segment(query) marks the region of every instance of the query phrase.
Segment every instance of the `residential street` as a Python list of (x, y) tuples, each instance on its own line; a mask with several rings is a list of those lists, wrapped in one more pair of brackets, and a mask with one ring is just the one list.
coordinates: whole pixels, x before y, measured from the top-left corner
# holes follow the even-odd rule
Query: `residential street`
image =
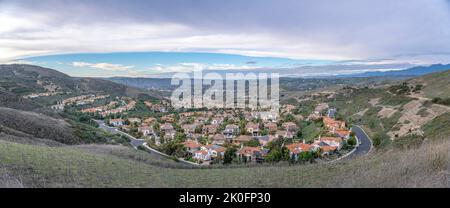
[(364, 131), (361, 127), (357, 126), (353, 126), (352, 130), (355, 134), (360, 144), (357, 148), (349, 157), (349, 158), (353, 158), (359, 156), (365, 155), (369, 153), (372, 147), (372, 142), (369, 137)]
[[(137, 149), (140, 145), (150, 151), (148, 153), (154, 155), (152, 156), (169, 158), (170, 156), (156, 150), (146, 145), (144, 140), (138, 139), (124, 132), (120, 131), (116, 128), (115, 127), (111, 127), (105, 124), (104, 121), (100, 120), (94, 120), (99, 124), (99, 128), (103, 129), (114, 134), (119, 134), (127, 136), (131, 140), (130, 143), (133, 147), (133, 148)], [(180, 162), (184, 164), (193, 165), (198, 165), (196, 164), (188, 161), (182, 160), (180, 157), (179, 162)]]
[(144, 140), (137, 139), (134, 137), (130, 135), (125, 133), (118, 130), (114, 127), (111, 127), (105, 124), (104, 121), (98, 120), (95, 121), (99, 124), (99, 128), (105, 130), (114, 134), (121, 134), (126, 136), (131, 139), (130, 144), (135, 148), (136, 148), (143, 145), (145, 143)]

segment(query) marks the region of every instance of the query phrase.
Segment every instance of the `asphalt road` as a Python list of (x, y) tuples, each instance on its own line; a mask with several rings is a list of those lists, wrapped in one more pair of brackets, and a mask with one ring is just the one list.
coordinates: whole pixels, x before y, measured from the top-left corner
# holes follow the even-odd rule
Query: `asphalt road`
[[(95, 121), (99, 124), (99, 128), (103, 129), (114, 134), (120, 134), (126, 136), (130, 139), (130, 144), (136, 149), (140, 146), (142, 146), (150, 151), (148, 153), (154, 156), (159, 157), (163, 157), (167, 158), (171, 157), (167, 155), (149, 147), (150, 146), (144, 145), (145, 141), (134, 137), (131, 135), (121, 131), (114, 127), (111, 127), (105, 124), (105, 122), (101, 120), (97, 120)], [(184, 164), (191, 165), (197, 165), (197, 164), (187, 161), (184, 160), (180, 158), (179, 161), (180, 162)]]
[(130, 137), (130, 144), (135, 148), (136, 148), (144, 144), (145, 143), (144, 140), (140, 140), (130, 135), (125, 133), (118, 130), (114, 127), (111, 127), (105, 124), (104, 121), (96, 120), (96, 121), (99, 125), (100, 128), (105, 130), (114, 134), (121, 134), (127, 136), (129, 139)]
[(353, 126), (352, 130), (360, 143), (356, 150), (357, 151), (354, 151), (352, 155), (349, 156), (350, 158), (364, 155), (368, 154), (372, 148), (372, 142), (368, 135), (367, 135), (361, 127), (357, 126)]

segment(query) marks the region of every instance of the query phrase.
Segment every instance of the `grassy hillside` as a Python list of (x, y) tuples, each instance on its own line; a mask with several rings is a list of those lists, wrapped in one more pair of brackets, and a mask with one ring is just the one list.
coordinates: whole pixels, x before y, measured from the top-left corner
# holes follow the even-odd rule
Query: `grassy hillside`
[(422, 77), (417, 78), (410, 80), (410, 82), (415, 83), (419, 83), (424, 85), (424, 87), (423, 91), (425, 96), (431, 99), (434, 98), (438, 97), (445, 98), (450, 98), (450, 70), (448, 71), (441, 72), (429, 74)]
[(31, 100), (26, 99), (21, 97), (14, 93), (5, 90), (0, 87), (0, 106), (4, 107), (13, 108), (17, 109), (30, 111), (35, 109), (42, 108), (43, 106)]
[(75, 144), (80, 142), (80, 138), (75, 137), (72, 129), (68, 123), (61, 120), (55, 119), (44, 115), (31, 112), (21, 111), (13, 109), (0, 107), (0, 125), (25, 133), (34, 137), (40, 138), (44, 138), (67, 144)]
[[(87, 78), (74, 78), (55, 70), (31, 65), (22, 65), (14, 64), (12, 65), (0, 65), (0, 106), (8, 107), (25, 110), (30, 110), (42, 107), (38, 104), (46, 105), (50, 105), (61, 98), (90, 93), (109, 94), (112, 96), (125, 96), (136, 97), (141, 94), (146, 94), (152, 96), (160, 96), (154, 92), (126, 86), (103, 79)], [(46, 92), (46, 87), (50, 86), (55, 87), (57, 92), (62, 92), (62, 94), (47, 97), (43, 97), (35, 101), (21, 98), (24, 95)], [(17, 108), (12, 106), (16, 104)]]
[(449, 187), (450, 142), (423, 145), (420, 149), (387, 152), (374, 154), (368, 157), (336, 163), (301, 166), (265, 166), (222, 169), (183, 169), (162, 167), (146, 154), (136, 157), (129, 157), (130, 153), (119, 153), (115, 150), (94, 151), (88, 150), (84, 147), (77, 148), (69, 147), (41, 147), (0, 141), (0, 182), (0, 186), (49, 187), (191, 187)]
[[(79, 121), (78, 118), (70, 115), (65, 112), (56, 112), (48, 107), (63, 99), (80, 95), (91, 94), (108, 94), (112, 97), (119, 96), (139, 97), (144, 96), (153, 97), (154, 93), (149, 91), (130, 87), (102, 79), (86, 78), (74, 78), (55, 70), (44, 68), (37, 66), (12, 64), (14, 65), (0, 65), (0, 126), (4, 129), (8, 129), (8, 132), (3, 132), (4, 135), (9, 135), (10, 139), (32, 144), (36, 141), (47, 140), (67, 144), (104, 143), (124, 143), (123, 139), (108, 134), (102, 131), (100, 131), (88, 122)], [(23, 97), (32, 93), (44, 93), (53, 92), (53, 95), (30, 99)], [(27, 134), (27, 136), (19, 136), (16, 134), (9, 134), (13, 131)], [(47, 143), (42, 141), (37, 143)]]
[(29, 111), (22, 111), (9, 108), (0, 107), (0, 130), (0, 134), (8, 137), (7, 141), (11, 141), (19, 143), (32, 144), (41, 144), (52, 145), (65, 144), (69, 145), (80, 144), (90, 144), (94, 143), (101, 144), (127, 144), (128, 140), (120, 136), (112, 134), (97, 128), (89, 123), (84, 123), (72, 117), (64, 119), (59, 119)]

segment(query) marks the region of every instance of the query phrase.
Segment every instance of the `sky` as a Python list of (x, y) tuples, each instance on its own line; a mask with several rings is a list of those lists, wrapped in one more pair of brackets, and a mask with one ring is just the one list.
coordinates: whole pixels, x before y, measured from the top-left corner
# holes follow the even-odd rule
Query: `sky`
[(344, 73), (406, 69), (412, 66), (450, 63), (450, 0), (321, 0), (233, 0), (221, 1), (199, 0), (44, 0), (0, 0), (0, 63), (28, 63), (54, 68), (74, 76), (149, 76), (160, 73), (206, 69), (215, 70), (246, 69), (289, 69), (303, 74)]

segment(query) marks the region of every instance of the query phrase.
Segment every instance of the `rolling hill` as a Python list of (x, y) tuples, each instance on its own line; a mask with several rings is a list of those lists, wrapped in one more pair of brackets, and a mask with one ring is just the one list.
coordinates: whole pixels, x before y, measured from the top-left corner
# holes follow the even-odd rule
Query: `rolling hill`
[[(67, 144), (71, 145), (76, 144), (105, 142), (107, 137), (112, 136), (100, 131), (94, 127), (75, 120), (64, 112), (57, 112), (48, 108), (57, 101), (65, 98), (88, 94), (107, 94), (113, 97), (118, 96), (136, 97), (146, 95), (151, 97), (159, 95), (153, 92), (141, 89), (130, 87), (102, 79), (86, 78), (78, 78), (72, 77), (52, 69), (44, 68), (37, 66), (12, 64), (14, 65), (0, 65), (0, 134), (9, 141), (17, 141), (21, 143), (33, 144), (37, 143), (54, 145)], [(58, 92), (47, 96), (32, 99), (25, 96), (35, 93), (47, 93), (50, 92)]]
[(153, 91), (149, 91), (131, 87), (102, 79), (90, 78), (81, 78), (71, 77), (55, 70), (31, 65), (20, 65), (15, 64), (11, 65), (0, 65), (0, 98), (2, 101), (2, 106), (11, 107), (11, 103), (22, 104), (24, 105), (23, 109), (29, 109), (35, 107), (39, 107), (37, 103), (33, 103), (29, 100), (24, 100), (19, 97), (32, 93), (42, 93), (50, 90), (60, 92), (64, 94), (78, 95), (92, 93), (110, 94), (112, 96), (125, 96), (136, 97), (140, 94), (146, 94), (152, 96), (159, 97), (159, 95)]
[[(446, 71), (428, 74), (424, 76), (411, 79), (411, 80), (408, 81), (415, 84), (421, 84), (424, 86), (423, 89), (423, 96), (432, 99), (437, 97), (446, 98), (450, 98), (450, 70)], [(450, 67), (447, 68), (450, 69)]]

